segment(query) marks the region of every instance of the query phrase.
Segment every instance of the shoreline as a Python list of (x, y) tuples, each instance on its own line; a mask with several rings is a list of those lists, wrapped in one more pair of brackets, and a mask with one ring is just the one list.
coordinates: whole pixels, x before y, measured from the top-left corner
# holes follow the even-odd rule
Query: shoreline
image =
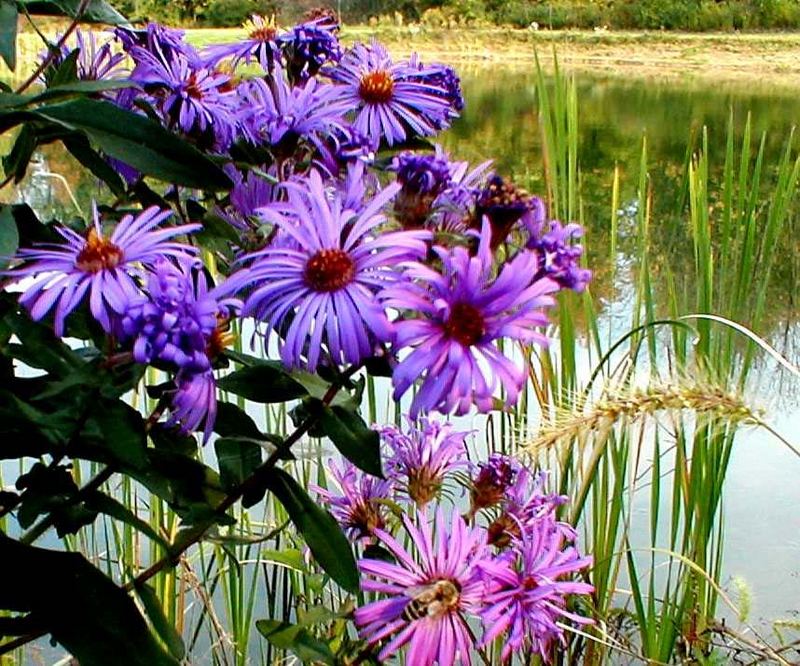
[(404, 57), (416, 49), (423, 58), (441, 60), (449, 63), (488, 66), (500, 63), (513, 67), (531, 67), (535, 65), (535, 51), (544, 69), (552, 69), (554, 65), (553, 48), (557, 55), (559, 67), (570, 72), (629, 77), (683, 80), (694, 79), (709, 82), (741, 83), (792, 89), (800, 89), (800, 33), (750, 33), (742, 34), (643, 32), (516, 30), (495, 28), (483, 30), (439, 30), (410, 26), (402, 28), (350, 28), (343, 31), (343, 39), (368, 39), (373, 35), (385, 43), (392, 53)]

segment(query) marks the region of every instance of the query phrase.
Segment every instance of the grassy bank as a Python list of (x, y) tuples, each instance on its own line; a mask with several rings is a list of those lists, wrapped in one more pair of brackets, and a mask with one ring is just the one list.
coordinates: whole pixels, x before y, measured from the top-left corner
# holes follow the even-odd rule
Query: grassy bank
[[(367, 40), (374, 36), (386, 44), (395, 55), (405, 55), (416, 50), (426, 58), (462, 64), (477, 63), (501, 63), (505, 66), (531, 66), (536, 49), (546, 68), (551, 65), (553, 48), (557, 50), (560, 64), (568, 69), (620, 74), (626, 76), (664, 76), (753, 81), (768, 78), (771, 83), (800, 87), (800, 33), (776, 33), (748, 34), (648, 32), (519, 30), (506, 28), (442, 29), (413, 26), (347, 26), (343, 34), (344, 41)], [(200, 29), (191, 31), (191, 40), (201, 44), (223, 41), (241, 34), (238, 30)]]

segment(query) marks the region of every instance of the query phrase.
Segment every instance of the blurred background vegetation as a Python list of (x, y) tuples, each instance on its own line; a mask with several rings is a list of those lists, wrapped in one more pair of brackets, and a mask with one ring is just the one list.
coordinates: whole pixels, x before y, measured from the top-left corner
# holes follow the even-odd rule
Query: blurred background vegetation
[(475, 26), (494, 24), (536, 29), (578, 28), (583, 29), (633, 29), (698, 31), (783, 30), (800, 28), (800, 2), (795, 0), (454, 0), (294, 0), (287, 2), (281, 0), (113, 0), (113, 4), (128, 16), (188, 25), (201, 25), (209, 27), (230, 27), (239, 25), (252, 13), (277, 14), (284, 23), (294, 21), (308, 9), (323, 4), (334, 6), (348, 23), (420, 23), (435, 26)]

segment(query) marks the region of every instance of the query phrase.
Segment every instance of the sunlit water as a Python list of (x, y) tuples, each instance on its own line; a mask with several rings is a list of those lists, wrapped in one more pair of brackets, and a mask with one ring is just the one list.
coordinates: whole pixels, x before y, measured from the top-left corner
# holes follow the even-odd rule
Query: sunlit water
[[(792, 125), (800, 115), (800, 98), (757, 86), (715, 87), (687, 82), (581, 77), (578, 82), (581, 133), (579, 147), (589, 262), (599, 278), (611, 274), (608, 255), (610, 220), (610, 186), (614, 167), (619, 165), (622, 175), (620, 229), (635, 212), (636, 186), (643, 135), (647, 137), (650, 170), (655, 189), (654, 254), (677, 274), (688, 274), (692, 259), (685, 251), (688, 232), (683, 223), (668, 214), (681, 186), (679, 180), (689, 138), (707, 124), (712, 157), (721, 164), (724, 153), (725, 129), (731, 111), (740, 135), (747, 113), (752, 112), (754, 137), (767, 130), (767, 163), (776, 163)], [(723, 512), (727, 539), (723, 583), (736, 576), (748, 581), (753, 597), (752, 620), (768, 631), (771, 620), (798, 617), (800, 589), (800, 459), (762, 431), (743, 430), (738, 437), (729, 473)], [(467, 103), (464, 116), (442, 140), (455, 158), (477, 162), (494, 157), (498, 171), (522, 181), (533, 193), (541, 188), (540, 133), (536, 117), (534, 72), (493, 67), (467, 69), (462, 75)], [(45, 218), (88, 213), (91, 199), (99, 193), (96, 184), (60, 150), (49, 149), (39, 154), (27, 180), (16, 191), (17, 200), (30, 202)], [(800, 383), (766, 365), (755, 376), (753, 398), (768, 409), (769, 421), (789, 440), (800, 444), (800, 411), (796, 397)], [(633, 250), (627, 251), (623, 238), (616, 259), (617, 284), (594, 283), (593, 290), (603, 305), (600, 327), (612, 341), (629, 330), (633, 300), (633, 286), (627, 280), (635, 261)], [(798, 355), (798, 313), (793, 300), (797, 281), (787, 280), (774, 286), (772, 329), (764, 333), (796, 362)], [(796, 237), (774, 251), (781, 253), (780, 262), (796, 264)], [(4, 462), (2, 470), (11, 479), (13, 467)], [(591, 369), (588, 358), (582, 360), (587, 376)], [(645, 500), (637, 512), (650, 510)]]

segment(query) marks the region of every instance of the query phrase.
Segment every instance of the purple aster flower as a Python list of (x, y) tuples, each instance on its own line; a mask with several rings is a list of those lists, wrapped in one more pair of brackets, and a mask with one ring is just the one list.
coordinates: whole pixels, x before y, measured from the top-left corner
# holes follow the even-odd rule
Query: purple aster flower
[(344, 461), (340, 467), (331, 459), (326, 466), (326, 470), (339, 488), (340, 494), (317, 486), (311, 487), (327, 505), (332, 514), (351, 538), (355, 540), (373, 537), (375, 529), (385, 529), (386, 521), (386, 507), (384, 501), (392, 498), (393, 484), (392, 479), (382, 479), (366, 474), (348, 461)]
[(379, 212), (397, 191), (392, 185), (386, 188), (358, 213), (343, 207), (340, 194), (326, 192), (319, 172), (311, 171), (305, 183), (287, 182), (284, 186), (288, 199), (285, 212), (269, 209), (260, 211), (264, 220), (275, 224), (292, 241), (280, 247), (269, 247), (248, 256), (252, 262), (248, 284), (254, 287), (245, 303), (244, 314), (253, 316), (286, 337), (281, 346), (281, 358), (288, 368), (306, 367), (313, 372), (321, 360), (323, 342), (333, 363), (357, 363), (372, 355), (376, 343), (390, 340), (392, 332), (387, 316), (374, 292), (399, 278), (394, 268), (399, 262), (425, 254), (427, 232), (401, 232), (377, 234), (377, 229), (386, 219)]
[(295, 154), (299, 140), (306, 140), (315, 146), (321, 143), (325, 137), (334, 131), (344, 131), (346, 123), (343, 118), (349, 107), (338, 86), (323, 84), (313, 79), (295, 87), (289, 87), (280, 69), (276, 68), (275, 75), (266, 79), (255, 79), (243, 82), (239, 87), (239, 97), (245, 109), (241, 121), (243, 132), (250, 142), (257, 145), (265, 144), (272, 147), (280, 158)]
[(375, 41), (369, 46), (358, 43), (342, 57), (338, 65), (325, 70), (328, 76), (343, 85), (345, 97), (351, 106), (357, 107), (355, 127), (370, 138), (375, 148), (384, 140), (389, 146), (413, 136), (432, 136), (447, 123), (449, 104), (442, 96), (440, 88), (419, 80), (417, 69), (405, 63), (394, 63), (383, 46)]
[(420, 228), (425, 225), (432, 211), (433, 204), (437, 197), (445, 191), (450, 184), (451, 163), (438, 146), (434, 155), (405, 152), (395, 157), (390, 169), (397, 173), (397, 181), (403, 186), (395, 200), (394, 211), (403, 228), (409, 229)]
[(379, 430), (382, 438), (389, 448), (391, 452), (386, 459), (388, 473), (397, 479), (405, 492), (421, 509), (440, 494), (446, 476), (452, 471), (468, 466), (465, 441), (466, 432), (453, 432), (451, 424), (423, 418), (418, 429), (409, 419), (409, 426), (406, 433), (401, 432), (396, 426), (387, 426)]
[(127, 303), (140, 294), (135, 278), (141, 275), (139, 264), (152, 265), (164, 256), (178, 257), (196, 252), (192, 247), (169, 240), (176, 236), (198, 230), (202, 225), (194, 224), (156, 229), (171, 213), (152, 206), (136, 216), (126, 215), (117, 223), (109, 237), (104, 236), (99, 217), (95, 207), (93, 223), (85, 237), (65, 227), (56, 227), (56, 231), (65, 239), (65, 244), (47, 243), (35, 248), (19, 250), (17, 257), (23, 261), (22, 265), (5, 273), (16, 281), (29, 277), (36, 278), (20, 296), (20, 303), (28, 309), (32, 318), (38, 322), (55, 306), (54, 330), (58, 336), (64, 335), (64, 323), (67, 316), (78, 307), (88, 292), (90, 311), (106, 332), (111, 332), (118, 317), (123, 314)]
[(345, 125), (333, 127), (331, 132), (324, 136), (322, 141), (316, 143), (317, 152), (314, 157), (313, 162), (314, 166), (332, 178), (338, 178), (342, 170), (347, 169), (350, 164), (357, 162), (372, 164), (375, 158), (374, 150), (368, 137), (350, 125)]
[(537, 253), (540, 258), (540, 272), (559, 283), (564, 289), (571, 289), (579, 293), (584, 291), (592, 276), (591, 270), (581, 267), (579, 263), (583, 253), (583, 246), (573, 242), (584, 235), (584, 228), (575, 222), (565, 225), (556, 220), (547, 221), (545, 208), (542, 200), (534, 197), (533, 213), (524, 220), (529, 233), (529, 239), (525, 247)]
[(170, 62), (179, 57), (188, 57), (195, 52), (184, 40), (185, 32), (182, 30), (170, 28), (157, 23), (149, 23), (144, 30), (137, 30), (126, 27), (119, 27), (114, 30), (115, 35), (120, 41), (124, 50), (137, 62), (137, 53), (142, 53), (139, 49), (149, 52), (164, 62)]
[[(487, 527), (489, 544), (503, 548), (513, 543), (518, 543), (540, 520), (549, 519), (555, 528), (561, 530), (567, 539), (573, 540), (577, 537), (574, 528), (569, 524), (554, 520), (557, 508), (569, 500), (566, 496), (544, 493), (547, 476), (545, 472), (536, 474), (524, 466), (518, 467), (512, 483), (492, 483), (487, 473), (482, 479), (480, 472), (473, 485), (473, 497), (479, 497), (483, 488), (483, 499), (488, 499), (492, 485), (496, 487), (505, 486), (501, 501), (501, 512)], [(502, 466), (502, 461), (497, 460), (495, 466)]]
[(340, 60), (342, 53), (336, 31), (324, 23), (316, 22), (299, 24), (277, 39), (279, 44), (290, 80), (296, 83), (306, 81), (317, 74), (322, 66), (328, 63), (336, 63)]
[(112, 52), (113, 40), (109, 39), (99, 45), (94, 31), (85, 32), (78, 29), (75, 33), (75, 47), (62, 46), (61, 51), (53, 61), (56, 66), (60, 65), (70, 54), (77, 50), (77, 75), (80, 80), (102, 80), (118, 78), (123, 78), (126, 70), (121, 66), (125, 58), (124, 53), (116, 53)]
[(407, 265), (406, 274), (409, 279), (388, 287), (383, 294), (386, 305), (413, 315), (396, 321), (395, 349), (412, 348), (396, 366), (393, 375), (394, 399), (398, 400), (419, 379), (421, 385), (411, 404), (410, 415), (414, 418), (422, 411), (437, 410), (444, 413), (466, 414), (474, 403), (481, 412), (491, 411), (499, 384), (505, 390), (507, 407), (514, 404), (527, 377), (527, 363), (517, 364), (502, 353), (495, 343), (499, 339), (547, 345), (546, 337), (535, 330), (549, 323), (543, 309), (554, 304), (552, 294), (558, 290), (558, 284), (546, 278), (536, 280), (537, 260), (535, 253), (524, 251), (505, 263), (497, 276), (493, 277), (493, 263), (489, 243), (488, 222), (485, 222), (478, 249), (473, 257), (465, 247), (446, 249), (435, 245), (433, 249), (441, 263), (441, 273), (421, 263)]
[(130, 51), (137, 63), (131, 75), (133, 80), (143, 85), (146, 91), (151, 94), (154, 103), (168, 127), (176, 127), (181, 131), (221, 150), (227, 149), (234, 139), (237, 121), (234, 106), (236, 100), (230, 77), (226, 74), (201, 66), (197, 58), (179, 54), (169, 60), (142, 48), (134, 46)]
[(553, 643), (558, 640), (564, 643), (564, 629), (558, 625), (566, 619), (579, 624), (592, 624), (591, 619), (567, 610), (567, 596), (572, 595), (585, 595), (594, 592), (591, 584), (570, 580), (570, 576), (592, 565), (592, 557), (581, 557), (574, 546), (566, 545), (564, 534), (558, 529), (554, 529), (552, 520), (542, 519), (527, 532), (517, 548), (493, 560), (485, 560), (479, 564), (492, 582), (491, 592), (487, 593), (481, 615), (485, 632), (480, 645), (486, 645), (503, 635), (503, 649), (501, 656), (504, 661), (509, 660), (513, 653), (528, 654), (537, 653), (548, 662)]
[(477, 465), (477, 472), (472, 480), (470, 489), (471, 507), (470, 511), (472, 516), (481, 509), (495, 506), (504, 500), (508, 491), (514, 484), (522, 469), (521, 464), (515, 459), (502, 453), (492, 453), (488, 460)]
[(165, 258), (156, 262), (148, 274), (146, 292), (130, 299), (121, 322), (122, 340), (132, 340), (134, 360), (144, 364), (159, 363), (195, 374), (209, 370), (213, 360), (225, 346), (227, 325), (233, 314), (240, 308), (240, 302), (228, 296), (230, 289), (223, 283), (215, 288), (210, 288), (201, 263), (193, 259), (183, 259), (176, 263)]
[(393, 636), (380, 651), (377, 659), (382, 663), (406, 645), (405, 664), (469, 665), (474, 642), (465, 618), (479, 613), (485, 587), (482, 566), (487, 557), (484, 530), (469, 527), (456, 512), (448, 525), (440, 510), (436, 515), (433, 529), (423, 514), (417, 513), (417, 528), (407, 516), (403, 517), (405, 528), (417, 554), (407, 552), (398, 541), (382, 530), (376, 530), (376, 536), (397, 560), (397, 564), (362, 558), (358, 568), (369, 577), (362, 582), (362, 590), (388, 595), (385, 599), (377, 600), (355, 610), (355, 619), (360, 635), (373, 645)]
[(254, 60), (258, 62), (265, 72), (271, 72), (280, 56), (278, 41), (278, 28), (273, 17), (268, 18), (255, 14), (242, 26), (246, 33), (246, 38), (233, 43), (215, 45), (208, 48), (202, 54), (205, 61), (211, 64), (215, 64), (230, 57), (233, 68), (241, 62), (248, 64)]

